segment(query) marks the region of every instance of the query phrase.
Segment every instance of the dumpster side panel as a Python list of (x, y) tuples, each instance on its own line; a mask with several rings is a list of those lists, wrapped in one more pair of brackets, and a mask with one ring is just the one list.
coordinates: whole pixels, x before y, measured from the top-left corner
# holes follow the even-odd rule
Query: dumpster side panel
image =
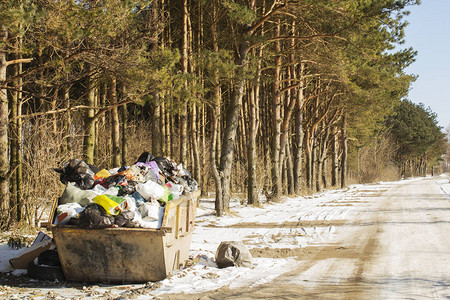
[(169, 272), (185, 266), (186, 262), (189, 258), (189, 253), (191, 240), (194, 229), (194, 223), (197, 204), (197, 199), (198, 195), (195, 195), (194, 197), (175, 202), (169, 202), (166, 207), (165, 222), (165, 226), (172, 228), (172, 232), (167, 234), (164, 238), (165, 254), (165, 260), (166, 268)]
[(185, 267), (187, 262), (189, 258), (190, 245), (192, 236), (192, 233), (188, 233), (182, 237), (173, 240), (169, 243), (165, 243), (165, 266), (169, 273), (174, 270), (176, 270)]
[(111, 230), (95, 230), (60, 228), (54, 228), (53, 232), (63, 270), (67, 280), (71, 281), (86, 282), (121, 283), (156, 281), (166, 278), (168, 273), (165, 267), (164, 258), (163, 237), (155, 231)]
[(183, 197), (176, 201), (172, 201), (167, 203), (163, 223), (163, 227), (167, 228), (171, 228), (171, 232), (166, 235), (166, 243), (171, 243), (172, 241), (184, 236), (188, 233), (192, 233), (194, 229), (194, 223), (196, 214), (196, 210), (199, 193), (199, 191), (195, 191), (191, 197)]

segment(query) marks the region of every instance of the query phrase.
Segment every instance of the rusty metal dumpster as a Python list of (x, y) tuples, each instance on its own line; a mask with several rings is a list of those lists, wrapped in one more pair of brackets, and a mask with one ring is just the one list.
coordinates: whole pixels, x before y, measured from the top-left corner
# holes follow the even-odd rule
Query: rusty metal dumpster
[(58, 226), (47, 224), (48, 229), (52, 231), (65, 277), (69, 281), (86, 282), (119, 283), (138, 283), (162, 280), (171, 272), (184, 266), (188, 258), (195, 217), (198, 198), (200, 191), (196, 191), (190, 194), (181, 196), (179, 199), (168, 202), (166, 206), (162, 227), (158, 229), (128, 228), (82, 229), (73, 226)]

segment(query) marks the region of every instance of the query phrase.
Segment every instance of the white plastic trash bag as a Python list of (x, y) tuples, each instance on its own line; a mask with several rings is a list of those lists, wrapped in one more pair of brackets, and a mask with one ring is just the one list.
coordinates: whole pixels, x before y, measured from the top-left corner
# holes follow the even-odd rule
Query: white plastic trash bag
[(139, 208), (139, 209), (140, 214), (141, 212), (142, 220), (147, 221), (155, 221), (163, 218), (164, 212), (164, 208), (156, 201), (152, 201), (150, 202), (146, 202), (142, 204)]
[(175, 200), (179, 198), (182, 194), (184, 189), (183, 185), (179, 184), (176, 184), (172, 182), (167, 182), (165, 186), (168, 188), (170, 193), (173, 194), (173, 200)]
[(63, 225), (68, 223), (71, 218), (76, 218), (80, 212), (81, 213), (84, 209), (85, 208), (79, 205), (81, 204), (75, 203), (69, 203), (65, 204), (62, 204), (57, 207), (57, 217), (55, 223), (55, 224), (59, 224)]
[[(157, 206), (149, 207), (144, 205), (148, 204), (147, 202), (143, 204), (140, 207), (135, 210), (135, 216), (133, 220), (133, 222), (135, 222), (139, 224), (141, 228), (153, 228), (157, 229), (161, 228), (164, 215), (165, 211), (165, 208), (161, 206), (157, 208), (158, 212), (156, 214), (156, 210), (155, 207)], [(144, 217), (143, 214), (142, 216), (140, 211), (143, 206)], [(150, 212), (145, 209), (150, 208)], [(152, 216), (147, 215), (150, 213)], [(156, 219), (153, 217), (157, 216), (157, 218)]]
[(136, 189), (141, 196), (146, 200), (148, 200), (152, 199), (157, 200), (163, 197), (165, 192), (165, 191), (164, 187), (157, 183), (153, 181), (148, 181), (145, 183), (141, 183), (136, 186)]
[(74, 184), (76, 183), (68, 182), (66, 187), (64, 191), (59, 200), (59, 204), (75, 203), (79, 203), (81, 206), (85, 206), (90, 203), (91, 203), (93, 198), (97, 195), (94, 191), (90, 190), (83, 190), (79, 188)]

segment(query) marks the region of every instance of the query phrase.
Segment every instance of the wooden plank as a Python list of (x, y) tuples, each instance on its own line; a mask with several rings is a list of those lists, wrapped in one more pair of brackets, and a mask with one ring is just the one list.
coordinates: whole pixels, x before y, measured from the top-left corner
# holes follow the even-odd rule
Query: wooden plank
[(178, 204), (176, 207), (176, 211), (175, 228), (176, 226), (175, 231), (175, 239), (178, 239), (179, 235), (180, 219), (180, 207)]

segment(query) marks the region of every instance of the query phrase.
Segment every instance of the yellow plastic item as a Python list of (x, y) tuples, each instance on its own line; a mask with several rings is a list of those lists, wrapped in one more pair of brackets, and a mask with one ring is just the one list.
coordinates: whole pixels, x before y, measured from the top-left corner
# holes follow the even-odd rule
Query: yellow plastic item
[(105, 169), (103, 169), (101, 170), (95, 174), (94, 180), (96, 180), (100, 178), (106, 178), (112, 175)]
[(108, 195), (106, 194), (104, 195), (99, 195), (94, 198), (93, 201), (104, 208), (107, 213), (113, 215), (117, 215), (123, 210), (127, 208), (125, 207), (127, 203), (125, 199), (120, 197)]

